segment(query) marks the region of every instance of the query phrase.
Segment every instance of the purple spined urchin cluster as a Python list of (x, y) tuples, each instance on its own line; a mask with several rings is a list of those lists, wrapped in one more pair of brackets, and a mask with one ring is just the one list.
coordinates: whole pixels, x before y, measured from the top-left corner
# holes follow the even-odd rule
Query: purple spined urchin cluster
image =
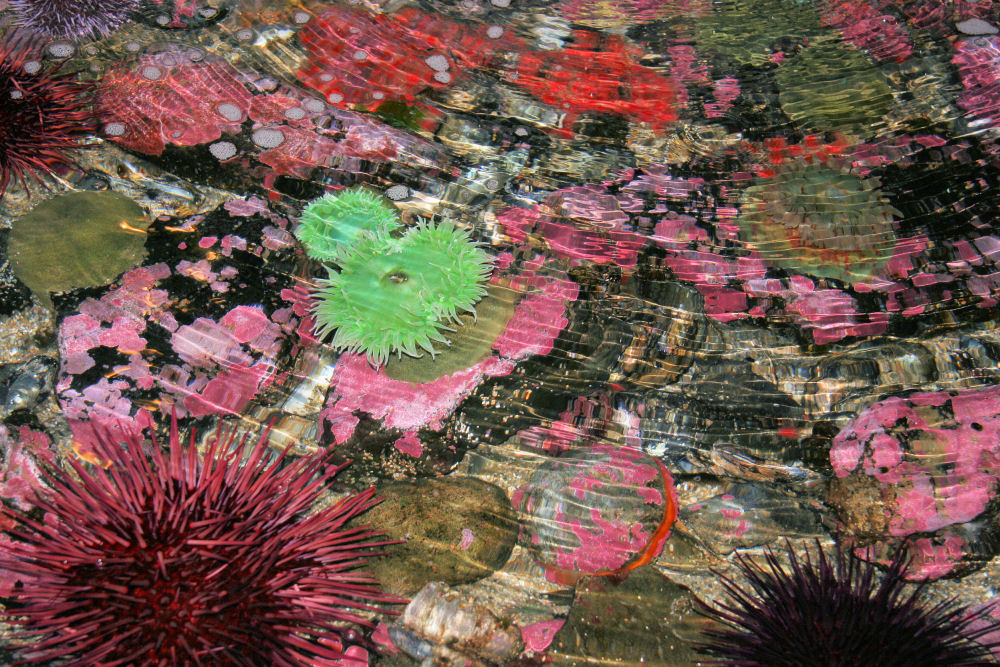
[(98, 36), (106, 36), (127, 21), (140, 4), (140, 0), (11, 0), (10, 5), (14, 12), (17, 25), (34, 32), (50, 37), (77, 39), (86, 39)]
[(17, 575), (25, 585), (2, 618), (19, 626), (26, 642), (20, 652), (21, 664), (46, 664), (53, 659), (79, 665), (340, 665), (345, 654), (363, 653), (361, 631), (374, 627), (364, 616), (396, 598), (382, 592), (374, 579), (354, 570), (384, 542), (367, 527), (348, 523), (376, 502), (372, 488), (312, 512), (337, 470), (322, 454), (291, 461), (270, 455), (266, 435), (253, 444), (221, 429), (210, 439), (204, 457), (199, 455), (194, 439), (183, 445), (174, 420), (166, 452), (132, 432), (120, 444), (104, 431), (90, 458), (103, 464), (87, 467), (73, 460), (71, 474), (51, 466), (43, 474), (52, 493), (40, 493), (34, 504), (44, 520), (1, 508), (2, 517), (15, 524), (0, 556), (0, 568)]
[(1000, 629), (1000, 623), (989, 616), (990, 607), (974, 610), (949, 600), (933, 604), (923, 600), (923, 583), (909, 589), (904, 574), (907, 565), (905, 552), (898, 551), (882, 575), (876, 566), (840, 549), (831, 559), (818, 547), (816, 556), (799, 557), (787, 544), (789, 565), (786, 570), (775, 551), (766, 551), (763, 565), (739, 554), (736, 559), (743, 576), (742, 583), (720, 574), (729, 597), (713, 606), (701, 604), (702, 612), (720, 625), (705, 631), (706, 640), (698, 648), (721, 664), (776, 667), (854, 667), (858, 665), (903, 666), (960, 666), (993, 664), (990, 653), (1000, 642), (976, 640)]

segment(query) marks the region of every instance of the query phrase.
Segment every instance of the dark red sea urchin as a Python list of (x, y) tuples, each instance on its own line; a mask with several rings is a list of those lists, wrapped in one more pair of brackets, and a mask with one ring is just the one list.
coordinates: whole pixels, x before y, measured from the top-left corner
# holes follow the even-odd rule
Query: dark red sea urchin
[(78, 81), (75, 74), (58, 73), (59, 67), (46, 65), (32, 56), (34, 49), (22, 39), (0, 36), (0, 199), (13, 179), (24, 184), (28, 175), (41, 182), (40, 173), (52, 173), (59, 167), (68, 167), (74, 164), (66, 153), (78, 146), (78, 141), (96, 130), (96, 121), (91, 107), (92, 85)]
[(96, 36), (105, 36), (128, 20), (140, 5), (139, 0), (11, 0), (10, 4), (14, 11), (16, 23), (22, 27), (49, 37), (63, 37), (73, 39), (84, 39)]
[(25, 585), (6, 615), (28, 641), (19, 658), (30, 664), (66, 657), (74, 665), (102, 666), (119, 665), (337, 665), (348, 644), (360, 644), (362, 629), (372, 625), (356, 612), (400, 600), (382, 592), (373, 578), (353, 570), (377, 547), (387, 544), (366, 526), (352, 527), (346, 524), (375, 503), (373, 488), (308, 515), (327, 483), (339, 470), (319, 454), (290, 461), (283, 454), (271, 460), (265, 436), (252, 447), (229, 432), (216, 432), (202, 460), (192, 442), (183, 448), (174, 422), (167, 453), (130, 435), (121, 446), (105, 435), (93, 453), (107, 462), (107, 470), (71, 462), (75, 476), (52, 468), (45, 475), (52, 492), (39, 495), (37, 506), (48, 515), (43, 522), (3, 510), (20, 524), (10, 532), (15, 539), (0, 566), (24, 574)]
[(746, 557), (736, 556), (745, 581), (742, 585), (722, 575), (728, 598), (715, 606), (701, 605), (702, 612), (722, 625), (705, 631), (706, 639), (698, 649), (717, 660), (714, 664), (778, 667), (952, 667), (995, 664), (990, 653), (1000, 642), (975, 641), (1000, 627), (988, 614), (988, 609), (973, 610), (948, 600), (933, 605), (922, 601), (923, 584), (907, 592), (905, 551), (898, 553), (881, 576), (876, 566), (840, 550), (831, 560), (818, 548), (818, 558), (796, 556), (789, 545), (790, 570), (783, 567), (774, 551), (766, 552), (764, 566)]

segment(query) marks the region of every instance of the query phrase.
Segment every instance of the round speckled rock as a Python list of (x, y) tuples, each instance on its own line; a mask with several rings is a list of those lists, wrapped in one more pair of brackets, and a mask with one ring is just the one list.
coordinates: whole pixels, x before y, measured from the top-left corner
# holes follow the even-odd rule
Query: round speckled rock
[(633, 448), (594, 444), (588, 447), (570, 451), (543, 464), (514, 495), (514, 501), (523, 517), (521, 540), (551, 581), (569, 584), (586, 575), (606, 575), (622, 573), (649, 562), (659, 554), (676, 517), (677, 503), (670, 475), (659, 461)]
[(506, 563), (516, 541), (518, 526), (515, 514), (505, 494), (499, 487), (473, 478), (443, 477), (388, 484), (378, 488), (383, 502), (368, 512), (366, 518), (389, 539), (406, 540), (404, 544), (394, 546), (389, 555), (379, 558), (371, 569), (389, 592), (410, 597), (432, 580), (454, 585), (472, 582), (487, 576)]

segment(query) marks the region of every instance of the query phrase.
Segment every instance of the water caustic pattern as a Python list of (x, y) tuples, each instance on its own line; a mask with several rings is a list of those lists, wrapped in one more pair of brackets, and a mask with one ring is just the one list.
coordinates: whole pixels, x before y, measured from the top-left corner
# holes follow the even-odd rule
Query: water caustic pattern
[[(85, 646), (109, 664), (160, 655), (181, 666), (242, 653), (247, 638), (259, 636), (290, 664), (369, 665), (686, 664), (761, 648), (822, 664), (842, 627), (830, 613), (882, 583), (915, 597), (879, 608), (872, 632), (897, 647), (901, 613), (912, 627), (935, 626), (920, 656), (1000, 656), (1000, 606), (993, 606), (1000, 550), (1000, 7), (987, 0), (516, 0), (138, 1), (0, 0), (0, 501), (0, 601), (6, 622), (0, 652), (29, 664), (42, 660), (33, 645), (78, 661)], [(148, 500), (169, 524), (188, 510), (143, 495), (153, 477), (179, 489), (216, 454), (239, 466), (238, 451), (207, 451), (207, 434), (153, 453), (173, 433), (213, 434), (220, 425), (328, 471), (269, 529), (236, 514), (226, 519), (244, 542), (232, 546), (211, 517), (191, 521), (200, 543), (180, 554), (147, 541), (128, 548), (128, 583), (82, 551), (63, 576), (51, 554), (73, 539), (59, 508), (87, 508), (81, 525), (108, 544), (121, 544), (110, 483), (140, 512)], [(383, 496), (381, 507), (342, 526), (345, 549), (373, 523), (382, 552), (346, 558), (335, 543), (298, 564), (275, 555), (275, 570), (323, 580), (380, 604), (356, 617), (346, 599), (312, 600), (293, 585), (269, 587), (308, 638), (268, 625), (231, 599), (249, 562), (223, 563), (225, 553), (294, 554), (300, 529), (345, 499)], [(157, 609), (141, 640), (126, 637), (129, 617), (74, 617), (46, 599), (152, 600)], [(213, 605), (231, 608), (238, 632), (209, 632), (199, 618)], [(213, 599), (183, 592), (183, 567), (203, 572)], [(356, 625), (327, 627), (307, 618), (314, 603)], [(225, 505), (228, 481), (194, 484)], [(811, 630), (767, 635), (774, 619)], [(249, 507), (261, 504), (253, 485), (235, 485)], [(797, 606), (778, 603), (802, 588)]]

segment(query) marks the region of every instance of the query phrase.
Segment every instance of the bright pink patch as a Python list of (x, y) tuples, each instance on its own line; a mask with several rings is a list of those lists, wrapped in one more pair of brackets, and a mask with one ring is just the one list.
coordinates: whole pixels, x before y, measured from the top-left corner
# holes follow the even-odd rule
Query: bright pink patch
[(422, 454), (422, 444), (418, 436), (416, 431), (410, 430), (405, 432), (403, 436), (398, 439), (394, 442), (394, 447), (402, 453), (418, 459)]
[(557, 633), (565, 623), (565, 619), (557, 619), (555, 620), (539, 622), (524, 626), (521, 629), (522, 638), (528, 650), (539, 652), (544, 651), (548, 648)]

